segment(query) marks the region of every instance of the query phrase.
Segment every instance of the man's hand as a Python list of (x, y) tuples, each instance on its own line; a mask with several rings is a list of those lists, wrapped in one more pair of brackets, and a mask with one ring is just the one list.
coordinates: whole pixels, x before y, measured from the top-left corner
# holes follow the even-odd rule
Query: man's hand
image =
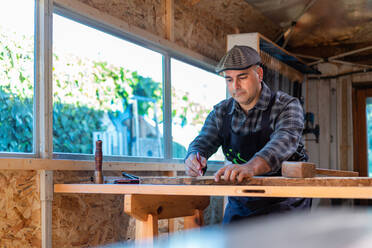
[(200, 176), (200, 173), (201, 169), (206, 167), (207, 161), (205, 157), (201, 156), (200, 157), (200, 164), (199, 162), (197, 159), (197, 158), (196, 154), (192, 153), (187, 157), (187, 158), (185, 161), (185, 167), (186, 175), (196, 177), (196, 176)]
[(259, 157), (255, 157), (248, 162), (244, 164), (230, 164), (225, 166), (219, 170), (215, 173), (215, 180), (217, 183), (220, 179), (222, 175), (224, 179), (226, 181), (236, 182), (240, 183), (246, 178), (252, 177), (256, 175), (261, 175), (267, 173), (271, 171), (271, 169), (267, 162), (263, 159)]

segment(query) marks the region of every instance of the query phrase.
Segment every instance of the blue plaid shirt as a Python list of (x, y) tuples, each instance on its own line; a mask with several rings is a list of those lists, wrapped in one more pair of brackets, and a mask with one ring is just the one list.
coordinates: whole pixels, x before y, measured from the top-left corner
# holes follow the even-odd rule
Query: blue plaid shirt
[[(239, 104), (232, 98), (226, 99), (215, 105), (213, 110), (209, 114), (200, 133), (192, 142), (189, 146), (186, 158), (189, 154), (198, 152), (208, 159), (221, 146), (223, 141), (218, 134), (222, 127), (223, 117), (227, 114), (232, 115), (232, 120), (231, 127), (234, 132), (238, 132), (244, 135), (253, 131), (255, 132), (261, 129), (262, 114), (267, 108), (269, 104), (271, 95), (271, 89), (262, 81), (262, 89), (260, 97), (255, 106), (246, 113), (241, 108)], [(302, 107), (298, 99), (291, 96), (283, 92), (278, 91), (275, 97), (275, 101), (270, 112), (270, 124), (274, 131), (270, 137), (270, 141), (259, 151), (255, 155), (264, 159), (271, 167), (273, 172), (280, 170), (282, 162), (288, 159), (296, 150), (299, 144), (304, 126), (303, 111)], [(227, 106), (230, 101), (233, 101), (232, 109), (226, 110)]]

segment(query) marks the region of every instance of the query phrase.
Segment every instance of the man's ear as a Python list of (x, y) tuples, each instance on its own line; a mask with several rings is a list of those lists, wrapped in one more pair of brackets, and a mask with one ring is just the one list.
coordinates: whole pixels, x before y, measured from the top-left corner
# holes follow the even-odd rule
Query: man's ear
[(256, 72), (258, 75), (258, 79), (259, 77), (260, 83), (263, 79), (263, 68), (261, 66), (257, 66)]

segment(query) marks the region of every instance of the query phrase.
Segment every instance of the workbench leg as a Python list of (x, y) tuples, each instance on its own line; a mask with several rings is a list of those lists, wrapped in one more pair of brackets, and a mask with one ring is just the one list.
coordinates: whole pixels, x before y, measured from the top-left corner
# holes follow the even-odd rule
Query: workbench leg
[(154, 195), (137, 194), (133, 195), (125, 195), (124, 200), (124, 212), (136, 219), (136, 240), (142, 240), (148, 238), (151, 240), (154, 235), (158, 235), (158, 219), (171, 219), (180, 217), (189, 216), (191, 217), (185, 218), (185, 228), (195, 228), (203, 225), (203, 210), (208, 207), (210, 200), (210, 196), (200, 196), (166, 195)]
[(148, 217), (146, 221), (136, 220), (136, 240), (140, 241), (143, 240), (148, 240), (146, 241), (151, 242), (153, 241), (153, 237), (158, 235), (158, 215), (148, 214)]
[[(176, 231), (176, 218), (172, 218), (168, 219), (168, 233), (172, 233)], [(173, 177), (177, 177), (177, 171), (166, 171), (165, 173), (164, 171), (164, 176)]]
[(168, 232), (171, 233), (175, 232), (176, 230), (176, 218), (170, 218), (172, 219), (168, 219)]
[(184, 229), (190, 229), (199, 228), (204, 225), (203, 212), (203, 210), (196, 209), (194, 210), (194, 214), (195, 215), (191, 216), (184, 217)]

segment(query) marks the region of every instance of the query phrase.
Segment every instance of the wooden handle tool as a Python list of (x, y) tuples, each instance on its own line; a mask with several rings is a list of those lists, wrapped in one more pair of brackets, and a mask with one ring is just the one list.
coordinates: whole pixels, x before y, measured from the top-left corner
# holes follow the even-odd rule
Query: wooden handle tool
[(102, 165), (102, 156), (103, 158), (102, 151), (102, 140), (97, 140), (96, 142), (95, 159), (95, 167), (94, 182), (97, 184), (103, 184), (103, 180)]
[(282, 164), (282, 176), (284, 177), (295, 178), (311, 178), (318, 174), (319, 175), (331, 176), (338, 177), (358, 177), (359, 173), (358, 172), (350, 171), (336, 170), (324, 169), (319, 169), (315, 168), (315, 164), (314, 163), (302, 162), (294, 162), (284, 161)]

